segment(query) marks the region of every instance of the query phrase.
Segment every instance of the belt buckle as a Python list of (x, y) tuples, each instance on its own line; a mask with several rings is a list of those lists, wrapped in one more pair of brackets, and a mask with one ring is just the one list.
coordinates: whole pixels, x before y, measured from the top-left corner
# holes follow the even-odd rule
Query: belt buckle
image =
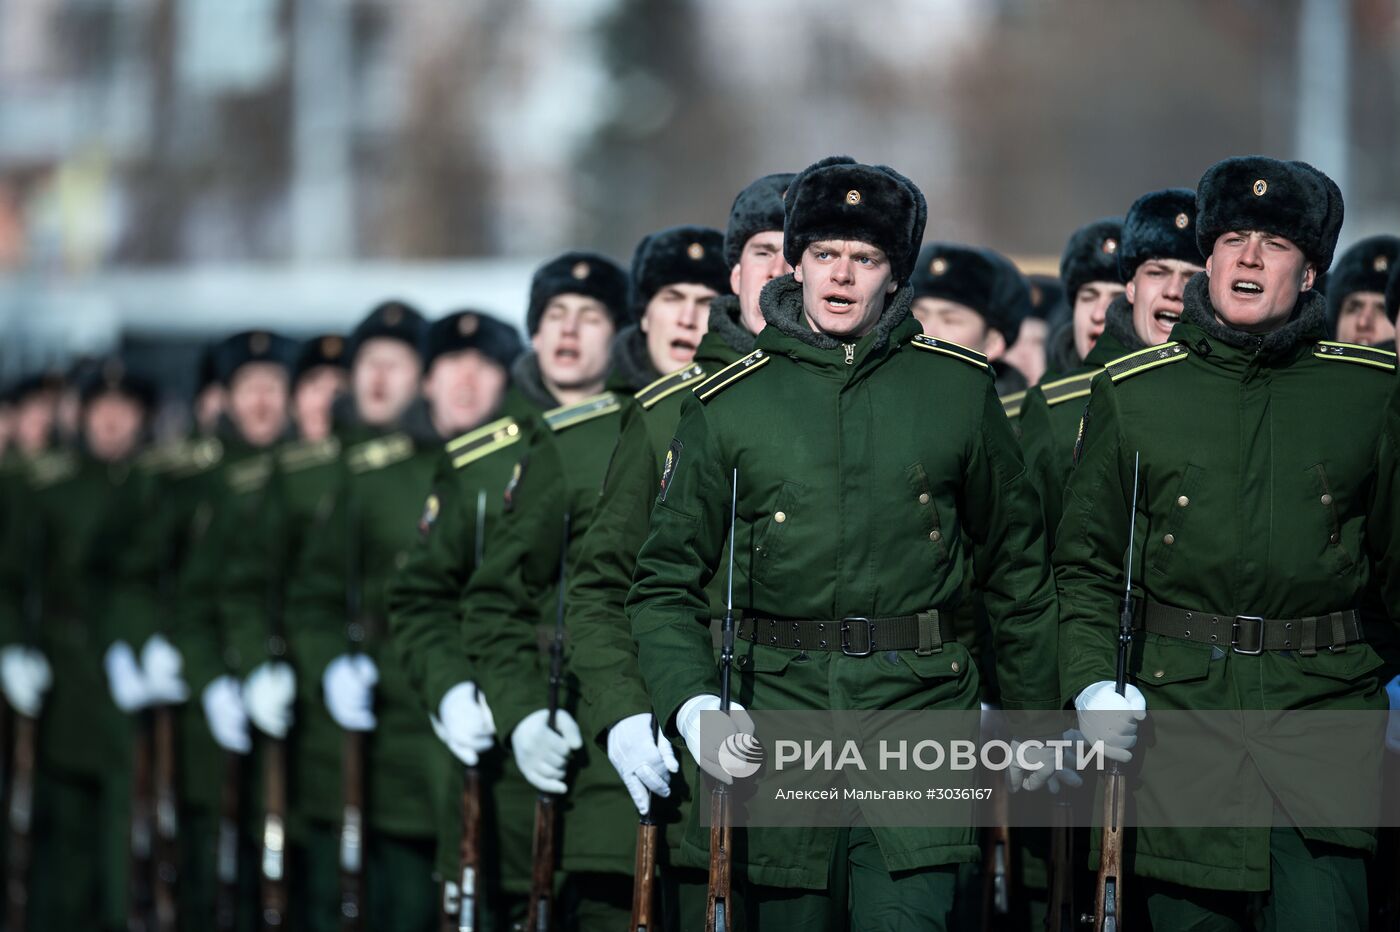
[[(1232, 627), (1232, 635), (1231, 648), (1235, 653), (1252, 656), (1260, 655), (1263, 651), (1264, 629), (1264, 620), (1263, 616), (1236, 615)], [(1253, 621), (1258, 623), (1257, 629), (1258, 633), (1257, 646), (1251, 650), (1244, 649), (1238, 646), (1238, 634), (1241, 621)]]
[[(854, 657), (863, 657), (871, 655), (874, 651), (873, 638), (873, 625), (868, 617), (860, 616), (849, 616), (842, 619), (840, 625), (840, 649), (844, 655)], [(863, 623), (865, 627), (867, 644), (865, 649), (860, 651), (851, 650), (847, 636), (848, 628), (852, 623)]]

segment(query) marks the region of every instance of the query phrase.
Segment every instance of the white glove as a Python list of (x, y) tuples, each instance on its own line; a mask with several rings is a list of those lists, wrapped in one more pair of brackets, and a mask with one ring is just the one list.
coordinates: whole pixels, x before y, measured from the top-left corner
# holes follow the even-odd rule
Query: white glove
[(182, 676), (183, 662), (180, 652), (162, 635), (157, 632), (147, 640), (141, 651), (141, 667), (150, 704), (179, 704), (188, 700), (189, 690)]
[(528, 714), (515, 728), (510, 739), (515, 760), (522, 774), (530, 784), (542, 792), (560, 795), (566, 793), (568, 788), (564, 780), (569, 755), (582, 747), (582, 738), (579, 727), (569, 714), (561, 709), (555, 712), (555, 728), (550, 728), (548, 723), (549, 713), (546, 708)]
[(1389, 704), (1389, 712), (1385, 740), (1386, 747), (1393, 752), (1400, 753), (1400, 675), (1388, 682), (1385, 688)]
[(12, 645), (0, 650), (0, 684), (11, 707), (18, 713), (30, 718), (37, 717), (42, 707), (43, 696), (51, 686), (52, 676), (50, 665), (44, 656), (36, 648)]
[(609, 760), (618, 772), (640, 815), (648, 815), (651, 793), (665, 798), (670, 794), (669, 775), (678, 771), (679, 764), (669, 740), (655, 731), (651, 713), (639, 713), (620, 720), (607, 733), (607, 751)]
[(255, 668), (245, 681), (242, 693), (248, 716), (259, 730), (275, 739), (285, 739), (293, 719), (292, 709), (296, 687), (295, 673), (287, 663), (278, 661), (267, 661)]
[(1146, 716), (1146, 700), (1140, 690), (1132, 684), (1126, 684), (1126, 695), (1119, 695), (1113, 681), (1099, 681), (1085, 688), (1075, 700), (1080, 732), (1088, 744), (1103, 740), (1105, 757), (1125, 763), (1132, 759), (1131, 748), (1135, 745), (1138, 723)]
[(452, 687), (443, 697), (436, 716), (432, 716), (435, 732), (452, 753), (466, 766), (476, 766), (482, 753), (488, 750), (494, 742), (496, 731), (493, 714), (484, 697), (473, 682), (463, 682)]
[(108, 648), (104, 656), (104, 666), (111, 695), (116, 706), (124, 713), (131, 713), (141, 710), (150, 704), (150, 697), (134, 652), (127, 641), (116, 641)]
[(754, 725), (743, 706), (736, 702), (731, 701), (726, 731), (708, 737), (712, 739), (707, 747), (701, 748), (701, 727), (702, 713), (709, 711), (720, 711), (721, 697), (711, 694), (702, 694), (686, 701), (679, 710), (676, 717), (677, 727), (692, 757), (702, 769), (713, 777), (727, 784), (732, 782), (732, 778), (719, 763), (717, 755), (721, 743), (731, 734), (754, 734)]
[(251, 741), (246, 713), (237, 679), (230, 675), (224, 675), (215, 679), (202, 691), (201, 700), (206, 719), (215, 742), (224, 750), (244, 754), (251, 750)]
[(378, 680), (378, 669), (371, 657), (362, 653), (340, 655), (329, 663), (323, 675), (323, 692), (329, 713), (341, 728), (350, 731), (372, 731), (378, 723), (373, 712), (373, 688)]
[[(1084, 781), (1075, 768), (1075, 749), (1060, 747), (1060, 768), (1056, 768), (1056, 748), (1040, 743), (1023, 748), (1024, 742), (1013, 740), (1011, 744), (1012, 760), (1009, 770), (1010, 789), (1013, 793), (1020, 789), (1035, 791), (1046, 785), (1051, 794), (1058, 794), (1062, 786), (1077, 787)], [(1076, 729), (1069, 729), (1061, 737), (1068, 742), (1083, 741), (1083, 735)], [(1031, 766), (1027, 768), (1022, 768), (1022, 759)]]

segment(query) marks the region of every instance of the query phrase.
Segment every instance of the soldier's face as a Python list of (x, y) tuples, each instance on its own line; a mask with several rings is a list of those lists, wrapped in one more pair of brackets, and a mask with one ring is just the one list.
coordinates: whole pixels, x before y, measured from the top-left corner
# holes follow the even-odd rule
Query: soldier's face
[(508, 376), (504, 368), (476, 349), (441, 355), (433, 363), (424, 382), (424, 394), (431, 406), (433, 423), (440, 433), (446, 435), (461, 433), (480, 424), (497, 409), (505, 392)]
[(256, 362), (243, 365), (235, 371), (228, 389), (228, 414), (245, 441), (257, 447), (268, 446), (277, 440), (285, 429), (288, 403), (288, 377), (284, 367), (271, 363)]
[(762, 289), (769, 281), (793, 271), (783, 255), (783, 236), (781, 231), (768, 231), (755, 234), (745, 243), (738, 262), (731, 271), (730, 287), (738, 297), (740, 305), (741, 321), (746, 329), (755, 334), (761, 331), (766, 324), (760, 305), (760, 296)]
[(96, 397), (81, 410), (81, 429), (88, 449), (99, 460), (106, 462), (116, 462), (128, 456), (136, 445), (144, 420), (144, 411), (138, 403), (124, 395), (108, 393)]
[(199, 392), (194, 401), (194, 412), (196, 423), (200, 432), (206, 435), (212, 434), (227, 405), (227, 392), (221, 384), (211, 383)]
[(1340, 309), (1337, 324), (1337, 340), (1364, 345), (1376, 345), (1394, 340), (1396, 336), (1396, 329), (1386, 315), (1384, 295), (1376, 292), (1355, 292), (1346, 296)]
[(358, 415), (367, 425), (381, 427), (394, 423), (418, 394), (421, 375), (421, 361), (417, 351), (398, 339), (378, 337), (366, 341), (356, 353), (352, 369), (352, 389)]
[(1006, 352), (1006, 344), (1002, 333), (988, 326), (986, 318), (969, 306), (942, 298), (924, 296), (916, 299), (911, 310), (922, 325), (925, 335), (957, 343), (987, 355), (990, 360), (1000, 359)]
[(871, 331), (880, 318), (887, 297), (898, 290), (898, 283), (894, 281), (889, 260), (883, 250), (874, 245), (852, 240), (831, 240), (811, 243), (804, 251), (794, 272), (796, 280), (803, 284), (803, 305), (808, 322), (814, 330), (850, 343)]
[(29, 454), (40, 452), (46, 447), (51, 437), (55, 420), (56, 394), (51, 392), (45, 391), (30, 394), (17, 405), (15, 417), (15, 438), (20, 449)]
[(331, 428), (331, 408), (334, 398), (348, 386), (348, 377), (342, 368), (335, 366), (318, 366), (301, 377), (293, 391), (292, 398), (293, 415), (303, 438), (312, 441), (322, 440), (329, 435)]
[(1034, 385), (1038, 383), (1044, 374), (1046, 367), (1046, 343), (1048, 335), (1048, 324), (1043, 320), (1029, 316), (1023, 321), (1016, 341), (1006, 352), (1002, 358), (1006, 362), (1014, 366), (1026, 377), (1028, 384)]
[(543, 377), (548, 385), (567, 390), (583, 389), (601, 384), (609, 365), (611, 344), (616, 331), (605, 306), (594, 298), (574, 294), (563, 294), (554, 297), (545, 307), (538, 328), (530, 340), (537, 355)]
[(640, 322), (641, 328), (645, 334), (649, 358), (658, 373), (668, 373), (689, 364), (693, 358), (700, 339), (707, 332), (710, 302), (718, 295), (715, 290), (706, 286), (688, 283), (673, 283), (662, 287), (649, 301)]
[(1073, 328), (1075, 348), (1081, 359), (1087, 356), (1103, 332), (1107, 308), (1118, 295), (1124, 293), (1124, 288), (1120, 283), (1105, 281), (1092, 281), (1081, 286), (1074, 297), (1073, 316)]
[(1149, 346), (1167, 342), (1172, 328), (1180, 318), (1183, 307), (1182, 298), (1186, 284), (1191, 277), (1203, 270), (1203, 266), (1176, 259), (1153, 259), (1142, 263), (1126, 286), (1126, 298), (1132, 305), (1132, 318), (1135, 334)]
[(1233, 231), (1218, 236), (1206, 265), (1209, 276), (1209, 295), (1217, 317), (1228, 326), (1245, 332), (1262, 333), (1276, 329), (1289, 319), (1301, 293), (1311, 288), (1315, 277), (1314, 269), (1297, 246), (1285, 237), (1258, 231)]

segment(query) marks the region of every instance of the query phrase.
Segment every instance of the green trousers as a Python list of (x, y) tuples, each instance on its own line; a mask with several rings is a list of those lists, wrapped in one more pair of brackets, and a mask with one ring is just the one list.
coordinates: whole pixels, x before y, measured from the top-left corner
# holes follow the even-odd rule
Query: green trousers
[(1152, 929), (1164, 932), (1239, 932), (1256, 929), (1266, 932), (1305, 930), (1309, 932), (1364, 932), (1368, 925), (1365, 855), (1355, 850), (1306, 840), (1295, 828), (1274, 828), (1270, 837), (1271, 890), (1265, 894), (1204, 890), (1147, 879), (1140, 881)]
[(889, 872), (874, 835), (867, 827), (843, 831), (838, 837), (830, 867), (827, 891), (813, 891), (760, 886), (735, 890), (735, 928), (749, 930), (783, 929), (822, 932), (848, 929), (857, 932), (944, 932), (952, 928), (950, 920), (957, 884), (957, 865), (953, 865), (896, 873)]

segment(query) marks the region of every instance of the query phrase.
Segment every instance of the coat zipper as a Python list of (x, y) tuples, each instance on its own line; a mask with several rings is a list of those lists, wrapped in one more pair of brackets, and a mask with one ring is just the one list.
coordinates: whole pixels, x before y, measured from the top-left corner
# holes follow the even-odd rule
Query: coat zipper
[(845, 362), (848, 366), (853, 365), (854, 361), (855, 348), (855, 344), (843, 344), (843, 348), (845, 356)]

